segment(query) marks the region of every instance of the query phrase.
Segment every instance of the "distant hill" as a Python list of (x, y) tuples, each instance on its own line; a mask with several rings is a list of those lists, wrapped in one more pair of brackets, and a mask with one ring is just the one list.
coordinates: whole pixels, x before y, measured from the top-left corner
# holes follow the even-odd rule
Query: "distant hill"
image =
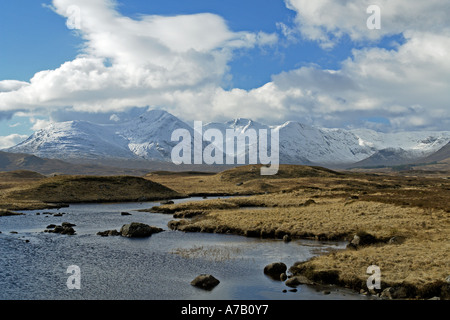
[(105, 176), (114, 175), (122, 175), (143, 176), (151, 171), (163, 170), (166, 171), (186, 171), (190, 170), (219, 172), (225, 168), (217, 166), (202, 166), (198, 167), (194, 165), (188, 166), (177, 166), (169, 162), (147, 161), (134, 162), (128, 159), (127, 163), (110, 161), (99, 161), (96, 163), (76, 163), (54, 159), (41, 158), (33, 155), (21, 153), (15, 153), (0, 151), (0, 171), (16, 171), (20, 170), (33, 171), (45, 175), (101, 175)]
[(164, 199), (180, 198), (185, 196), (173, 190), (158, 183), (140, 177), (122, 176), (71, 176), (67, 175), (47, 178), (30, 184), (17, 190), (13, 190), (8, 193), (8, 199), (23, 201), (40, 201), (46, 203), (60, 203), (99, 202), (122, 201), (150, 201)]
[(217, 175), (220, 176), (221, 181), (229, 181), (233, 182), (248, 181), (256, 179), (263, 179), (267, 180), (278, 179), (298, 178), (307, 177), (338, 177), (344, 175), (344, 173), (331, 170), (323, 167), (298, 165), (281, 165), (276, 175), (262, 176), (260, 171), (261, 165), (247, 165), (223, 171)]
[(436, 152), (430, 155), (429, 156), (419, 160), (418, 163), (427, 163), (438, 162), (450, 159), (450, 142)]
[(352, 165), (352, 168), (360, 168), (387, 167), (408, 164), (412, 163), (416, 161), (417, 157), (410, 152), (400, 148), (385, 148), (387, 149), (380, 150), (368, 158), (358, 162)]

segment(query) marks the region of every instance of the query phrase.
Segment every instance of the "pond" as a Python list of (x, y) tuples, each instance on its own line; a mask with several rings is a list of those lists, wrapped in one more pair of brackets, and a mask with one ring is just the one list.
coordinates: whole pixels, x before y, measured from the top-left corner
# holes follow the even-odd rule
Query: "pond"
[[(303, 261), (331, 248), (340, 249), (346, 246), (341, 242), (293, 241), (288, 243), (278, 240), (268, 240), (221, 234), (187, 233), (169, 230), (167, 223), (174, 218), (170, 215), (135, 211), (158, 205), (160, 203), (137, 203), (75, 204), (56, 210), (23, 211), (24, 215), (0, 217), (0, 300), (78, 300), (82, 299), (111, 300), (253, 300), (364, 299), (368, 298), (346, 289), (331, 287), (321, 288), (302, 285), (297, 288), (297, 292), (283, 291), (291, 289), (282, 282), (273, 280), (263, 274), (264, 265), (274, 262), (283, 261), (288, 267), (298, 261)], [(140, 222), (161, 228), (165, 231), (144, 239), (133, 239), (121, 237), (100, 237), (96, 232), (114, 229), (120, 230), (121, 226), (133, 222)], [(198, 274), (213, 274), (221, 283), (211, 291), (204, 291), (189, 284)], [(60, 225), (63, 221), (75, 224), (76, 235), (71, 236), (43, 232), (49, 224)], [(80, 289), (68, 289), (67, 281), (71, 274), (67, 273), (68, 267), (73, 265), (80, 267)], [(174, 199), (175, 203), (200, 199), (202, 198)], [(63, 216), (53, 216), (59, 212), (64, 212)], [(132, 215), (120, 215), (127, 211)]]

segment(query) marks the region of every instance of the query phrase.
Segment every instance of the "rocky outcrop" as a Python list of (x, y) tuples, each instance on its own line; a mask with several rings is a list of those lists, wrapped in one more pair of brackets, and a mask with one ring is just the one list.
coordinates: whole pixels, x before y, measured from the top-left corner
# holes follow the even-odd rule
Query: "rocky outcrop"
[(203, 274), (198, 276), (193, 280), (191, 281), (191, 285), (206, 290), (211, 290), (215, 287), (221, 282), (213, 276), (207, 274)]
[(287, 267), (284, 263), (280, 262), (276, 262), (265, 266), (264, 270), (264, 274), (265, 274), (276, 280), (280, 280), (281, 278), (281, 274), (286, 273), (287, 269)]
[(130, 224), (123, 225), (120, 231), (120, 235), (124, 237), (133, 238), (137, 238), (150, 237), (152, 234), (161, 232), (164, 230), (163, 229), (151, 226), (141, 223), (134, 222)]
[(55, 224), (48, 225), (46, 230), (43, 231), (45, 232), (52, 233), (56, 233), (66, 235), (75, 235), (76, 233), (76, 231), (72, 228), (77, 225), (66, 222), (64, 222), (60, 225), (53, 225)]

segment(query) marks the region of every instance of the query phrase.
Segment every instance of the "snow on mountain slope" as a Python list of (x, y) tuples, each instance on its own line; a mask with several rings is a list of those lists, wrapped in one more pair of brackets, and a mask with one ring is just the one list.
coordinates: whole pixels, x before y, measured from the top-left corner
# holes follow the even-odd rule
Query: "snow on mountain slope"
[(38, 131), (21, 143), (5, 151), (12, 152), (30, 153), (41, 157), (63, 159), (93, 159), (111, 158), (118, 159), (140, 159), (166, 161), (171, 161), (171, 150), (176, 143), (171, 141), (171, 134), (176, 129), (183, 128), (192, 132), (192, 128), (172, 115), (164, 111), (153, 110), (145, 113), (139, 117), (123, 123), (103, 125), (91, 123), (86, 121), (72, 121), (52, 124), (47, 128)]
[(114, 134), (113, 128), (109, 126), (96, 124), (84, 121), (67, 121), (69, 122), (53, 123), (48, 127), (36, 132), (23, 142), (6, 150), (8, 152), (33, 154), (39, 157), (54, 159), (76, 159), (80, 158), (89, 159), (107, 158), (111, 157), (120, 158), (132, 158), (136, 156), (127, 148), (127, 141), (120, 137)]
[[(215, 129), (220, 131), (224, 141), (213, 141), (212, 143), (220, 150), (224, 153), (223, 163), (227, 163), (226, 156), (230, 156), (234, 158), (234, 163), (237, 163), (237, 159), (241, 157), (246, 157), (246, 164), (250, 161), (249, 154), (253, 147), (258, 151), (258, 140), (259, 134), (261, 129), (270, 130), (269, 126), (259, 123), (249, 119), (240, 118), (222, 123), (208, 123), (203, 126), (202, 130), (205, 132), (210, 129)], [(245, 150), (238, 150), (238, 137), (246, 137)], [(229, 150), (229, 145), (234, 145), (234, 150)], [(250, 131), (254, 131), (257, 135), (249, 135)], [(252, 141), (251, 138), (255, 138)]]
[(410, 152), (417, 157), (422, 157), (435, 152), (446, 145), (450, 140), (450, 131), (445, 131), (441, 132), (431, 131), (404, 132), (392, 133), (386, 133), (378, 132), (368, 129), (355, 129), (349, 131), (356, 135), (360, 140), (360, 144), (370, 146), (377, 150), (389, 149), (390, 148), (402, 149)]
[(131, 120), (119, 125), (116, 132), (117, 135), (128, 141), (128, 148), (134, 155), (147, 160), (157, 160), (170, 161), (171, 157), (171, 150), (178, 143), (171, 141), (172, 132), (178, 129), (187, 129), (193, 137), (193, 129), (185, 123), (169, 113), (159, 110), (153, 110), (143, 114), (136, 119)]
[(280, 138), (280, 150), (282, 150), (283, 157), (295, 161), (295, 159), (307, 159), (309, 162), (319, 164), (336, 164), (354, 162), (365, 158), (371, 155), (374, 151), (369, 147), (359, 146), (357, 137), (353, 134), (345, 130), (339, 129), (322, 129), (294, 122), (288, 122), (283, 125), (278, 127)]
[[(171, 150), (179, 143), (171, 141), (172, 133), (177, 129), (186, 129), (193, 139), (194, 128), (167, 112), (159, 110), (150, 110), (135, 119), (120, 123), (104, 125), (81, 121), (74, 121), (55, 123), (44, 129), (36, 132), (23, 142), (4, 151), (33, 154), (40, 157), (66, 160), (73, 159), (135, 159), (171, 161)], [(437, 151), (450, 141), (450, 132), (416, 132), (382, 133), (366, 129), (351, 130), (318, 128), (291, 121), (277, 126), (270, 126), (247, 119), (240, 118), (223, 123), (208, 123), (203, 125), (203, 133), (209, 129), (218, 129), (222, 134), (224, 139), (235, 139), (227, 135), (227, 130), (233, 130), (237, 136), (246, 135), (253, 129), (258, 136), (261, 130), (273, 130), (279, 132), (279, 141), (280, 163), (329, 165), (338, 164), (352, 164), (368, 158), (380, 151), (391, 148), (405, 150), (398, 154), (408, 158), (423, 157)], [(217, 141), (216, 145), (225, 152), (230, 153), (226, 148), (226, 141)], [(248, 159), (250, 148), (243, 150)], [(257, 143), (250, 141), (250, 146), (257, 147)], [(388, 159), (395, 158), (395, 154), (390, 154)], [(202, 149), (210, 143), (204, 142)], [(233, 156), (240, 156), (234, 152)], [(192, 139), (191, 146), (194, 151)], [(270, 151), (270, 139), (268, 142)], [(373, 161), (379, 158), (373, 157)]]

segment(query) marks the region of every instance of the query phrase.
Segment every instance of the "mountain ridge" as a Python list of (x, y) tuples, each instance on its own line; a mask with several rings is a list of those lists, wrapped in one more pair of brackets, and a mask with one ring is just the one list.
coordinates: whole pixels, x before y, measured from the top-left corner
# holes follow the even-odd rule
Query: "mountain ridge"
[[(55, 123), (34, 133), (27, 139), (15, 146), (3, 150), (7, 152), (32, 154), (42, 158), (66, 160), (105, 161), (113, 159), (123, 161), (150, 161), (171, 162), (171, 151), (180, 142), (171, 140), (172, 132), (177, 129), (186, 130), (193, 138), (194, 128), (168, 112), (161, 110), (149, 110), (136, 118), (123, 122), (108, 124), (98, 124), (86, 121), (71, 121)], [(279, 133), (279, 141), (280, 163), (293, 164), (333, 166), (358, 163), (390, 148), (402, 150), (408, 155), (408, 161), (429, 156), (450, 142), (450, 131), (442, 131), (383, 133), (367, 129), (337, 129), (316, 127), (293, 121), (274, 126), (266, 125), (250, 119), (238, 118), (225, 122), (212, 122), (203, 124), (202, 130), (215, 129), (222, 133), (224, 141), (217, 141), (217, 148), (224, 150), (227, 130), (234, 130), (236, 135), (245, 135), (251, 129), (255, 130), (259, 138), (260, 129)], [(257, 143), (257, 141), (248, 141), (248, 146)], [(191, 139), (191, 150), (194, 150), (194, 141)], [(370, 165), (376, 165), (375, 160)], [(205, 140), (202, 147), (207, 145)]]

